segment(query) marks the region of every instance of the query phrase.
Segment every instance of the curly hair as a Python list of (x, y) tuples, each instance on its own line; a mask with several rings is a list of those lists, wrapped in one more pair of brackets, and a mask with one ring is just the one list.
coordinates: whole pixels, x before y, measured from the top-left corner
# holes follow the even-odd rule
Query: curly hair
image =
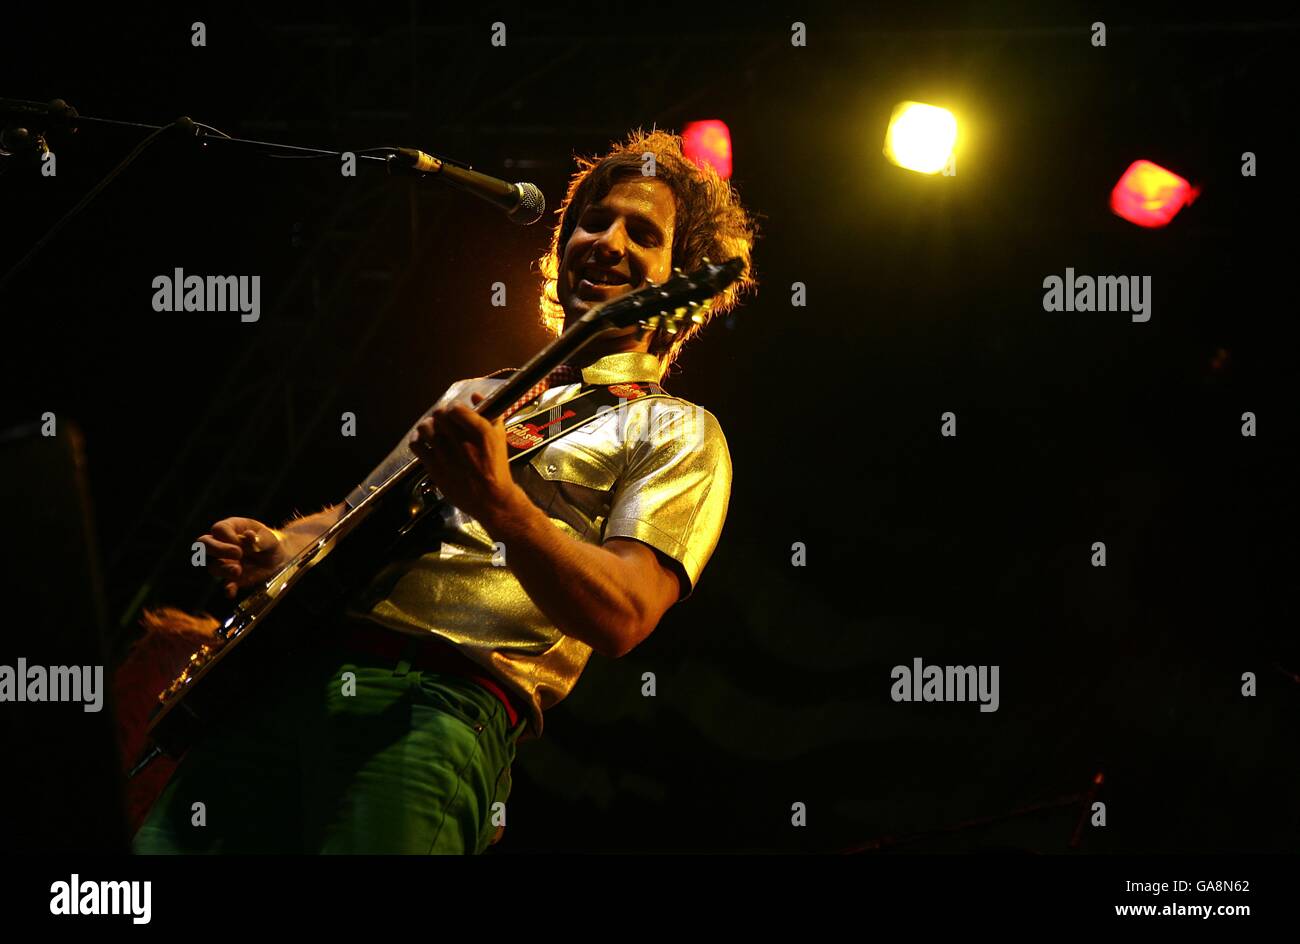
[[(698, 166), (684, 155), (682, 136), (666, 131), (637, 129), (601, 157), (575, 155), (577, 166), (563, 200), (555, 212), (559, 217), (546, 254), (537, 262), (544, 282), (540, 303), (542, 323), (558, 336), (566, 318), (558, 296), (557, 285), (564, 249), (585, 207), (605, 197), (614, 184), (628, 177), (641, 177), (645, 153), (654, 154), (655, 177), (669, 186), (675, 198), (675, 219), (671, 257), (673, 267), (689, 272), (701, 267), (706, 256), (714, 264), (740, 256), (747, 266), (740, 278), (712, 299), (705, 313), (706, 321), (733, 308), (741, 296), (757, 287), (751, 256), (758, 223), (741, 202), (736, 189), (710, 166)], [(676, 358), (682, 346), (704, 326), (687, 323), (675, 336), (657, 331), (649, 350), (663, 360), (666, 369)]]

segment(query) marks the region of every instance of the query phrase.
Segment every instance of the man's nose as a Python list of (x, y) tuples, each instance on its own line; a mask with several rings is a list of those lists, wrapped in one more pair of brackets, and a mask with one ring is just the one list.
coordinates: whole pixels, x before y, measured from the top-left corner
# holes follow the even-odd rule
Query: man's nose
[(620, 258), (626, 253), (626, 229), (621, 221), (616, 221), (604, 231), (596, 241), (595, 248), (598, 254), (603, 253), (616, 259)]

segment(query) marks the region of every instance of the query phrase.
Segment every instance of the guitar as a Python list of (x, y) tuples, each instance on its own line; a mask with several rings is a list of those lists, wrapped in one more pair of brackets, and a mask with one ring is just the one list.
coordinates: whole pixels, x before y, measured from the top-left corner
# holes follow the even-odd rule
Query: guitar
[[(160, 695), (149, 726), (150, 749), (130, 773), (132, 777), (163, 752), (177, 758), (200, 736), (203, 728), (255, 682), (256, 653), (269, 646), (267, 638), (282, 646), (292, 643), (294, 628), (305, 628), (334, 613), (379, 565), (419, 535), (419, 530), (443, 504), (418, 459), (414, 457), (238, 604), (230, 617), (215, 631), (214, 640), (191, 655), (187, 666)], [(704, 268), (687, 275), (676, 269), (673, 277), (591, 309), (474, 409), (492, 422), (541, 379), (605, 333), (639, 323), (645, 329), (676, 333), (685, 319), (702, 324), (707, 303), (743, 273), (744, 263), (739, 259), (713, 266), (706, 258)]]

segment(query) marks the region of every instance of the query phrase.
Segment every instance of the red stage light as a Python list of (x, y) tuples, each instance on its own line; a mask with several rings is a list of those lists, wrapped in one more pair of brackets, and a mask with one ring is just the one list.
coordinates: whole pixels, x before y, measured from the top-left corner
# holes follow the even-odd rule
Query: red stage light
[(1115, 214), (1138, 225), (1152, 228), (1167, 225), (1184, 205), (1189, 205), (1199, 194), (1199, 189), (1192, 187), (1187, 180), (1147, 160), (1137, 160), (1127, 169), (1112, 191), (1110, 205)]
[(730, 133), (726, 124), (720, 120), (712, 119), (691, 122), (686, 125), (682, 132), (685, 156), (698, 166), (711, 165), (723, 179), (729, 179), (732, 172), (732, 151)]

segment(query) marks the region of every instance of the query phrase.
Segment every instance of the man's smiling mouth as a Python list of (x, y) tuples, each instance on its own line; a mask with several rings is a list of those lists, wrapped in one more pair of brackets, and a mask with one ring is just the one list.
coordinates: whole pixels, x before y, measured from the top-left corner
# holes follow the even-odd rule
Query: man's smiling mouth
[(596, 301), (608, 299), (632, 287), (632, 282), (629, 276), (619, 271), (595, 266), (585, 266), (577, 271), (578, 280), (575, 286), (575, 293), (580, 299)]
[(621, 285), (630, 283), (629, 277), (618, 271), (594, 266), (586, 266), (581, 271), (582, 280), (594, 285)]

